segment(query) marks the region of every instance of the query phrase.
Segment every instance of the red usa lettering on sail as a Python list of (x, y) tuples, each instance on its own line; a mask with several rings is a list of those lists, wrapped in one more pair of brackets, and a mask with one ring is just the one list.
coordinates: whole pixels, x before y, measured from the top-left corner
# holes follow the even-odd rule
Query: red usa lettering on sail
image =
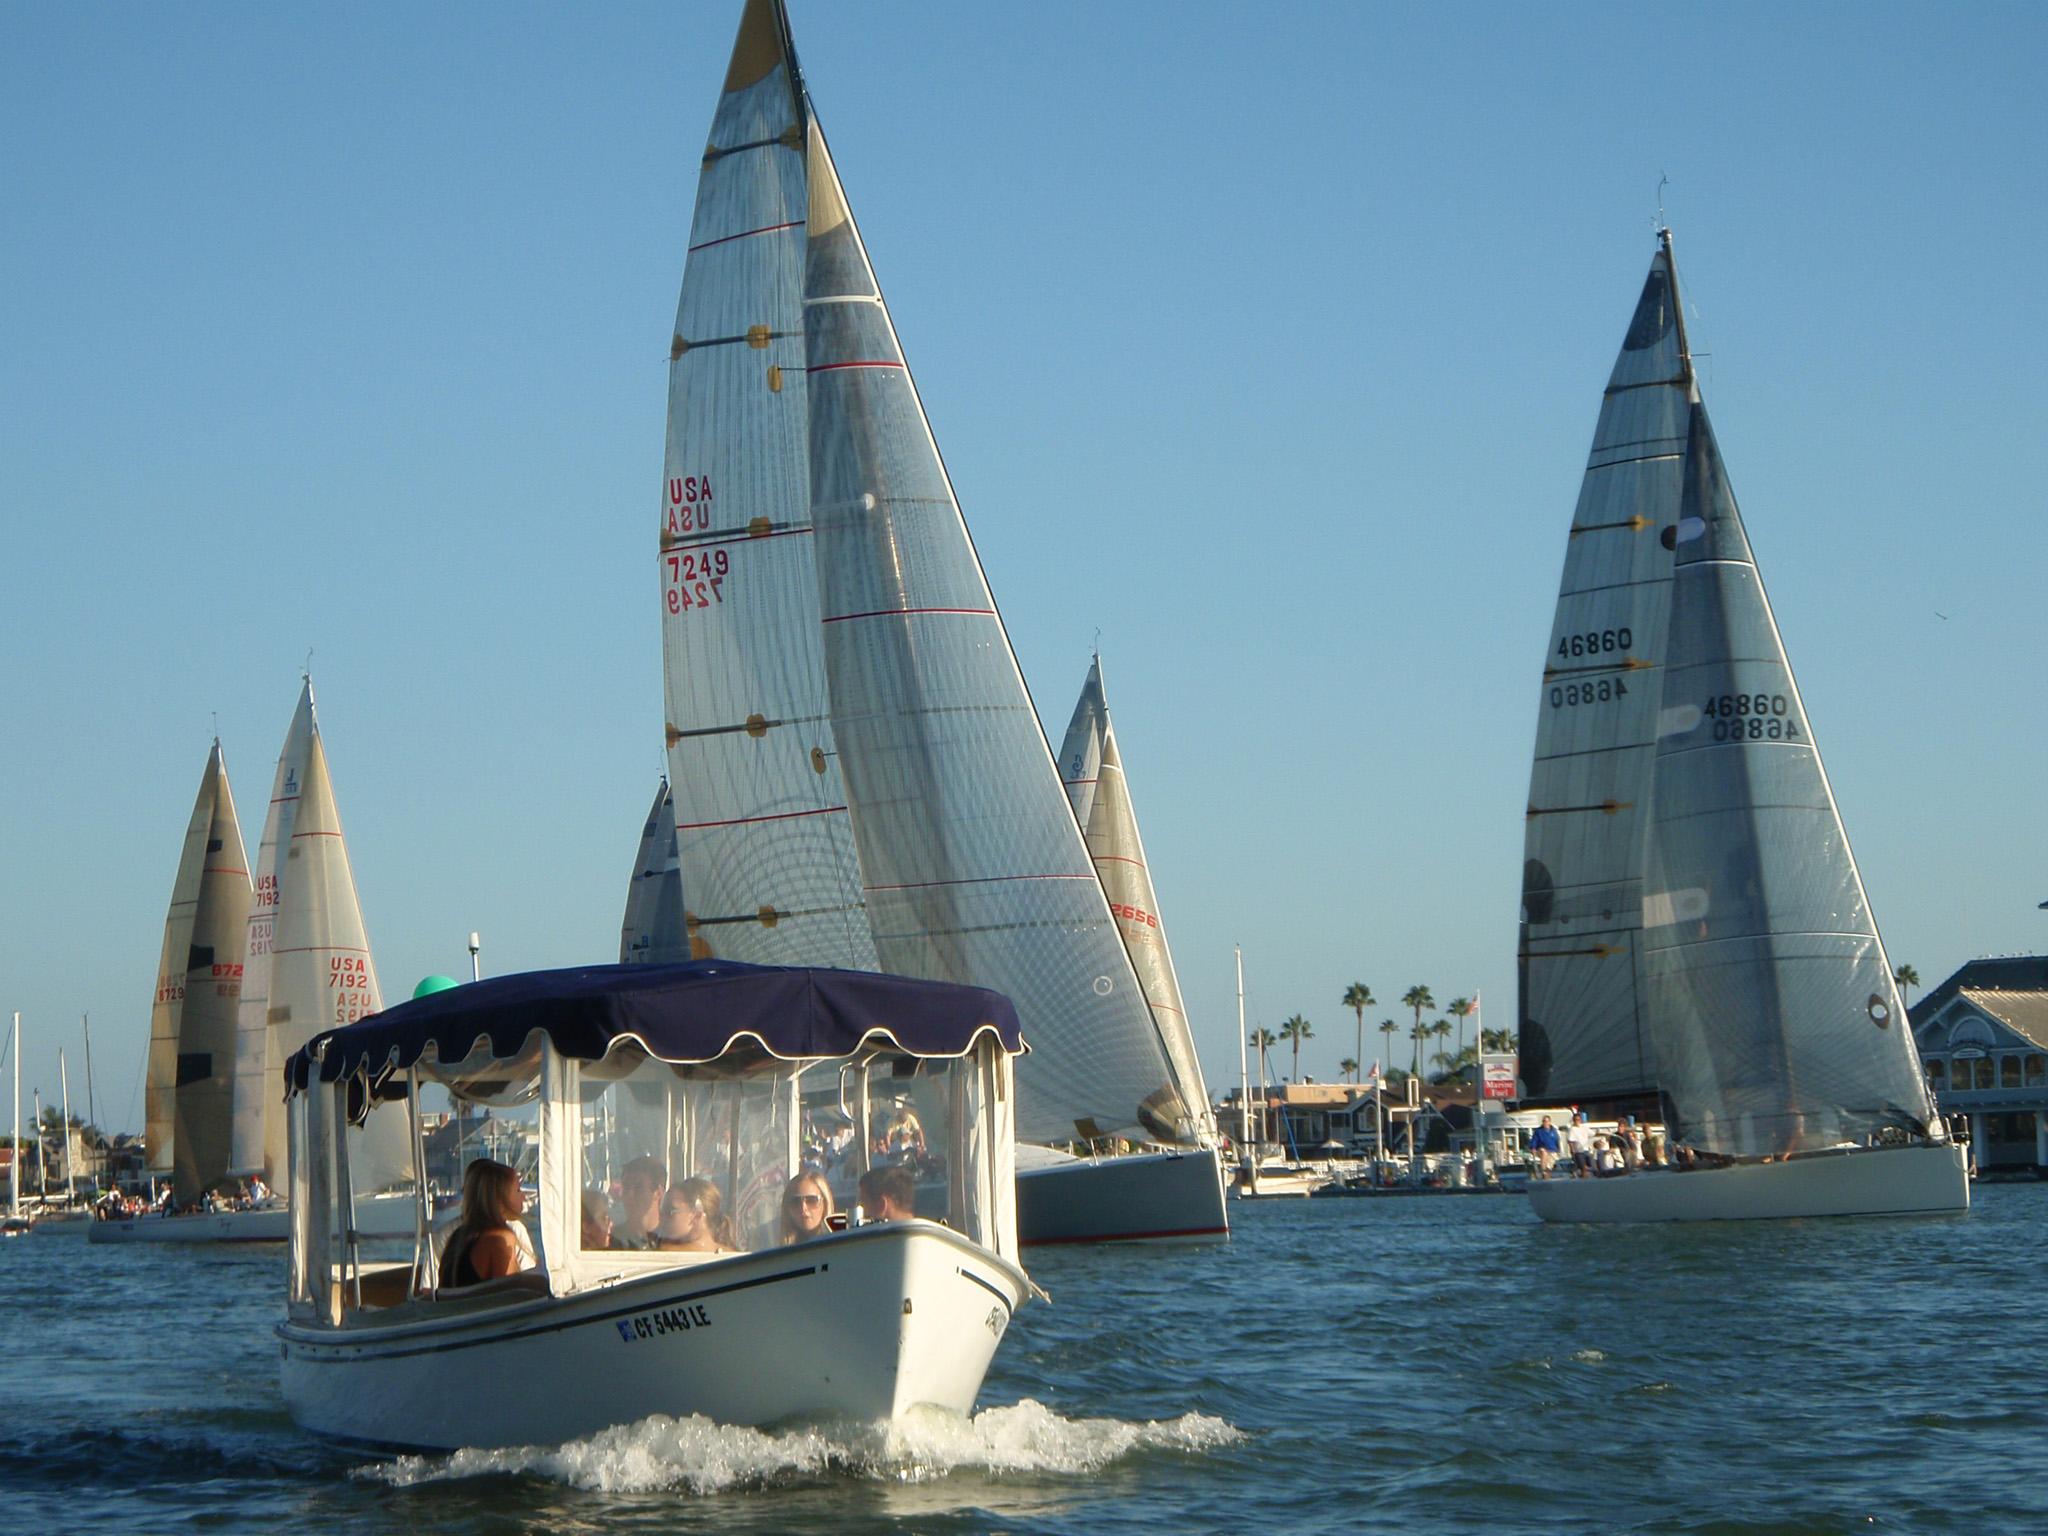
[(712, 482), (708, 475), (670, 476), (667, 483), (666, 530), (672, 535), (708, 529), (713, 498)]

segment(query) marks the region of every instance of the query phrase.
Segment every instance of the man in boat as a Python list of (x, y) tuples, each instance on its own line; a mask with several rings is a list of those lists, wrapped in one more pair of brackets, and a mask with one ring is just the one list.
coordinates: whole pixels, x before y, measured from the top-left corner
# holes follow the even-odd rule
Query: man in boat
[(1538, 1177), (1547, 1179), (1552, 1176), (1552, 1170), (1561, 1150), (1560, 1138), (1550, 1115), (1545, 1113), (1538, 1128), (1530, 1134), (1529, 1147), (1536, 1157)]
[(613, 1229), (613, 1240), (618, 1248), (644, 1250), (654, 1248), (661, 1217), (661, 1198), (666, 1182), (660, 1160), (650, 1155), (644, 1155), (627, 1163), (621, 1174), (622, 1212)]
[(909, 1169), (897, 1166), (871, 1169), (860, 1177), (858, 1186), (860, 1203), (864, 1209), (866, 1221), (912, 1220), (915, 1215), (915, 1180)]

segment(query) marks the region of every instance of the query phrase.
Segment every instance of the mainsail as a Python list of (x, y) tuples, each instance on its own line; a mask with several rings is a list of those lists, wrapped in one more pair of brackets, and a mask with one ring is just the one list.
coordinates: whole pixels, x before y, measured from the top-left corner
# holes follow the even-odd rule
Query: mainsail
[(1740, 1157), (1771, 1156), (1867, 1142), (1884, 1130), (1926, 1135), (1933, 1113), (1897, 990), (1703, 404), (1691, 409), (1657, 744), (1643, 930), (1647, 1006), (1671, 1136), (1699, 1150)]
[[(381, 1010), (381, 997), (317, 721), (309, 737), (298, 806), (284, 861), (275, 915), (268, 1016), (281, 1062), (321, 1030), (350, 1023)], [(371, 1112), (362, 1130), (349, 1132), (350, 1173), (356, 1191), (365, 1195), (410, 1180), (412, 1167), (404, 1106), (386, 1105)]]
[(1688, 411), (1697, 394), (1670, 241), (1665, 231), (1606, 389), (1572, 524), (1544, 668), (1526, 823), (1519, 972), (1521, 1073), (1530, 1094), (1567, 1099), (1643, 1094), (1654, 1087), (1655, 1068), (1642, 1020), (1639, 939), (1646, 826)]
[(828, 693), (876, 953), (891, 972), (992, 986), (1013, 998), (1036, 1051), (1019, 1066), (1019, 1136), (1045, 1142), (1116, 1130), (1192, 1140), (1197, 1114), (1177, 1089), (1162, 1041), (1088, 855), (948, 479), (814, 113), (807, 124), (809, 192), (803, 328), (807, 343), (811, 492)]
[(684, 906), (676, 844), (673, 799), (667, 779), (662, 779), (644, 825), (629, 885), (623, 920), (620, 955), (621, 963), (671, 963), (690, 959), (690, 949), (684, 925)]
[(229, 1167), (236, 1009), (240, 993), (250, 892), (246, 855), (218, 739), (213, 744), (186, 837), (169, 912), (152, 1021), (146, 1112), (151, 1167), (174, 1173), (174, 1199), (181, 1205), (194, 1201), (226, 1175)]
[(284, 850), (290, 846), (315, 719), (312, 686), (306, 676), (280, 753), (258, 853), (247, 935), (247, 954), (238, 1014), (233, 1133), (233, 1170), (239, 1174), (261, 1173), (273, 1189), (283, 1188), (286, 1165), (286, 1138), (280, 1077), (284, 1058), (277, 1051), (269, 1022), (271, 954)]
[(1207, 1092), (1180, 991), (1104, 691), (1100, 655), (1095, 656), (1067, 730), (1057, 761), (1088, 851), (1166, 1048), (1183, 1100), (1213, 1133)]
[(173, 1170), (176, 1138), (176, 1098), (179, 1040), (194, 919), (219, 786), (225, 771), (218, 739), (213, 744), (183, 842), (168, 911), (153, 1000), (145, 1086), (145, 1139), (151, 1172), (168, 1174)]
[(826, 700), (810, 497), (803, 297), (806, 238), (805, 103), (783, 16), (774, 0), (748, 0), (705, 153), (673, 338), (660, 553), (669, 766), (677, 811), (677, 845), (693, 952), (753, 962), (876, 968)]

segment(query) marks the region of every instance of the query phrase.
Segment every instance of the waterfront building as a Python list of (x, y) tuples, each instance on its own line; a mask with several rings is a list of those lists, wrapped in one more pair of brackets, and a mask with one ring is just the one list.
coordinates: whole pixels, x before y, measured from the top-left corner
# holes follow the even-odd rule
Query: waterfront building
[(2048, 1176), (2048, 955), (1973, 960), (1910, 1006), (1909, 1017), (1930, 1088), (1943, 1115), (1968, 1117), (1969, 1135), (1979, 1173)]

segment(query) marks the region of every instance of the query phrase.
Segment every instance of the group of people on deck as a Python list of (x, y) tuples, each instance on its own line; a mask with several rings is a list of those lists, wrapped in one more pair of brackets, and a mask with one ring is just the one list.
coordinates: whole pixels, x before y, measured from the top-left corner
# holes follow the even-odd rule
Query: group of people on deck
[[(691, 1176), (669, 1185), (659, 1159), (645, 1155), (627, 1164), (620, 1177), (619, 1215), (604, 1189), (584, 1190), (581, 1213), (581, 1246), (586, 1250), (728, 1253), (740, 1251), (718, 1186), (707, 1177)], [(443, 1288), (471, 1286), (534, 1268), (537, 1261), (522, 1224), (527, 1202), (514, 1168), (480, 1157), (465, 1169), (461, 1216), (440, 1251), (440, 1277)], [(780, 1205), (780, 1241), (785, 1245), (820, 1237), (842, 1226), (830, 1186), (820, 1172), (806, 1168), (787, 1181)], [(872, 1167), (858, 1179), (859, 1209), (865, 1221), (907, 1220), (915, 1215), (916, 1181), (907, 1167)]]
[(1539, 1127), (1530, 1133), (1528, 1145), (1536, 1163), (1536, 1177), (1546, 1179), (1560, 1175), (1555, 1171), (1562, 1165), (1566, 1170), (1563, 1176), (1579, 1178), (1620, 1176), (1664, 1164), (1664, 1146), (1662, 1137), (1646, 1132), (1633, 1115), (1623, 1116), (1611, 1133), (1596, 1131), (1583, 1110), (1573, 1110), (1567, 1126), (1560, 1132), (1550, 1114), (1543, 1115)]

